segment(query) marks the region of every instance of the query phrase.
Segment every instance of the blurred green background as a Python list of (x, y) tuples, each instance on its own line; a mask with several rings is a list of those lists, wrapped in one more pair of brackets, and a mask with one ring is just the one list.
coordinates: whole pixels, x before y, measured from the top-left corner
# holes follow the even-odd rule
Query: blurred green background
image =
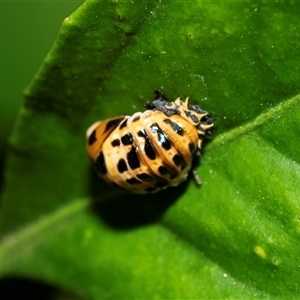
[(0, 118), (1, 122), (0, 131), (0, 187), (2, 181), (4, 162), (8, 138), (13, 128), (15, 119), (22, 102), (24, 88), (28, 85), (30, 81), (39, 67), (54, 41), (59, 28), (64, 18), (77, 8), (83, 1), (77, 0), (67, 1), (38, 1), (32, 2), (0, 1)]

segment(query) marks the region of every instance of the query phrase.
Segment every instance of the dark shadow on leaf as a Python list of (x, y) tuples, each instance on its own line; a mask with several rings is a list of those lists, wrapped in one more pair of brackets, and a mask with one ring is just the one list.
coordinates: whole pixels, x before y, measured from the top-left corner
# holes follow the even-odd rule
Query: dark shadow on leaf
[[(139, 195), (129, 194), (122, 194), (119, 192), (114, 191), (114, 188), (107, 185), (96, 175), (94, 170), (92, 168), (90, 176), (90, 195), (92, 196), (93, 200), (92, 210), (102, 221), (110, 227), (120, 230), (126, 230), (146, 225), (157, 222), (163, 215), (169, 207), (177, 201), (186, 189), (188, 181), (184, 182), (177, 187), (172, 187), (154, 194)], [(109, 192), (109, 188), (113, 196), (108, 199), (103, 199), (103, 194), (105, 190)]]
[(70, 294), (69, 292), (62, 291), (53, 286), (40, 281), (33, 280), (25, 278), (17, 277), (7, 277), (9, 278), (4, 278), (0, 280), (0, 299), (6, 300), (25, 299), (35, 300), (60, 299), (72, 299), (77, 300), (84, 299), (74, 294)]

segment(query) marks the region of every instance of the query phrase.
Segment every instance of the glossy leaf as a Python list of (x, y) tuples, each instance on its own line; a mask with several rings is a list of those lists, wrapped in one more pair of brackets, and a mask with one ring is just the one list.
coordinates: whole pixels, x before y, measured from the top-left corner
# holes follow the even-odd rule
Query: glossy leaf
[[(299, 85), (300, 75), (297, 65), (299, 60), (299, 4), (292, 2), (249, 2), (87, 1), (63, 23), (56, 41), (35, 78), (26, 91), (24, 104), (11, 139), (11, 149), (7, 165), (6, 184), (2, 200), (1, 217), (0, 274), (35, 278), (90, 299), (142, 298), (161, 299), (203, 298), (208, 299), (296, 298), (299, 292), (300, 220), (299, 190), (298, 186), (300, 150), (298, 146), (300, 111)], [(96, 177), (85, 154), (85, 130), (94, 121), (124, 113), (129, 114), (141, 110), (145, 101), (153, 99), (155, 89), (161, 89), (169, 100), (188, 96), (215, 116), (215, 133), (204, 149), (201, 164), (197, 169), (204, 183), (199, 189), (191, 179), (180, 186), (154, 195), (144, 196), (118, 195)]]

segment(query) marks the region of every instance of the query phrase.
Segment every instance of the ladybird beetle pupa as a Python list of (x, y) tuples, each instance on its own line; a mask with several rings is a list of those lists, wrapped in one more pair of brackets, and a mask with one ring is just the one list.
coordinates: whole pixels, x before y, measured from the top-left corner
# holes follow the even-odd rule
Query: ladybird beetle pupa
[(87, 131), (87, 151), (96, 168), (98, 175), (106, 181), (125, 191), (138, 194), (153, 193), (171, 186), (176, 186), (187, 178), (192, 166), (192, 160), (201, 147), (205, 135), (213, 125), (212, 120), (206, 111), (200, 109), (198, 105), (188, 104), (188, 97), (184, 102), (178, 98), (173, 102), (168, 102), (159, 91), (156, 91), (157, 99), (145, 105), (146, 111), (136, 113), (131, 116), (122, 115), (94, 123)]

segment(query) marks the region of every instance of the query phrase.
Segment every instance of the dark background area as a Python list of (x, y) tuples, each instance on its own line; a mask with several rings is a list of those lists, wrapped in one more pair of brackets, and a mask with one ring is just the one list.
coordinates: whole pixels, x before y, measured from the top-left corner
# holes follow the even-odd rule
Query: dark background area
[[(5, 155), (6, 155), (9, 136), (13, 129), (15, 120), (23, 100), (23, 91), (30, 82), (40, 66), (54, 41), (63, 19), (78, 7), (83, 1), (74, 1), (52, 2), (41, 1), (31, 2), (0, 2), (0, 114), (0, 192), (3, 188), (4, 180)], [(58, 296), (56, 289), (41, 283), (19, 278), (13, 277), (0, 280), (0, 299), (20, 299), (24, 296), (31, 299), (78, 299), (69, 296)]]
[(3, 176), (5, 156), (7, 148), (7, 143), (20, 107), (22, 103), (23, 95), (23, 91), (29, 83), (40, 66), (54, 41), (63, 20), (83, 2), (78, 0), (73, 1), (51, 2), (50, 1), (20, 2), (9, 1), (5, 2), (0, 2), (0, 99), (0, 118), (1, 122), (0, 131), (0, 191), (3, 187)]

